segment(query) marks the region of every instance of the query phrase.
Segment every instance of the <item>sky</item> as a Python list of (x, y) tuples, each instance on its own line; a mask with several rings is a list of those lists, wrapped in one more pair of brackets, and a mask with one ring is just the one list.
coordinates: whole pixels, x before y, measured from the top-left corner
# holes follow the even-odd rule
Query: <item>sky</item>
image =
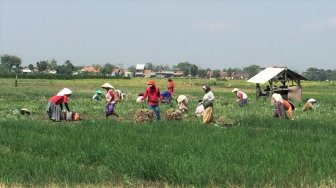
[(35, 64), (39, 61), (55, 59), (61, 65), (68, 59), (77, 66), (109, 63), (127, 68), (133, 65), (149, 63), (156, 65), (167, 65), (172, 66), (185, 61), (203, 68), (217, 69), (230, 68), (242, 68), (251, 65), (258, 65), (262, 67), (275, 66), (285, 66), (300, 73), (311, 67), (326, 69), (336, 69), (336, 0), (328, 0), (209, 0), (90, 0), (0, 0), (0, 55), (8, 54), (20, 57), (23, 65)]

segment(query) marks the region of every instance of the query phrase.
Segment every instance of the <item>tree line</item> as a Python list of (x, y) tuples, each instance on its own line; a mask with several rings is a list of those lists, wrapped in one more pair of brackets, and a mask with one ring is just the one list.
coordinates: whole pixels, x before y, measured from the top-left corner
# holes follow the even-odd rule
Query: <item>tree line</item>
[[(243, 74), (248, 76), (246, 77), (252, 77), (264, 68), (257, 65), (252, 65), (242, 68), (228, 68), (212, 70), (208, 68), (203, 68), (191, 63), (187, 61), (185, 62), (181, 62), (171, 67), (167, 65), (155, 65), (152, 63), (145, 63), (145, 69), (149, 69), (155, 72), (162, 71), (171, 71), (178, 70), (183, 71), (184, 76), (201, 77), (208, 77), (208, 72), (211, 71), (211, 77), (216, 78), (221, 77), (221, 73), (225, 72), (229, 76), (233, 74)], [(63, 64), (60, 64), (54, 59), (50, 60), (43, 60), (39, 61), (34, 65), (30, 64), (26, 67), (33, 71), (38, 70), (38, 72), (42, 73), (48, 70), (57, 72), (57, 74), (71, 76), (75, 70), (76, 72), (84, 67), (82, 66), (74, 66), (70, 60), (66, 60)], [(20, 73), (24, 67), (22, 67), (21, 62), (21, 58), (17, 56), (5, 54), (1, 56), (0, 71), (1, 69), (0, 75), (15, 73)], [(321, 81), (330, 80), (336, 80), (336, 70), (327, 69), (327, 70), (311, 67), (301, 74), (311, 80)], [(91, 65), (96, 71), (96, 76), (101, 76), (110, 75), (113, 69), (118, 68), (122, 68), (122, 65), (114, 65), (110, 63), (106, 63), (102, 65), (98, 64)], [(131, 72), (135, 72), (136, 70), (135, 64), (127, 68)]]

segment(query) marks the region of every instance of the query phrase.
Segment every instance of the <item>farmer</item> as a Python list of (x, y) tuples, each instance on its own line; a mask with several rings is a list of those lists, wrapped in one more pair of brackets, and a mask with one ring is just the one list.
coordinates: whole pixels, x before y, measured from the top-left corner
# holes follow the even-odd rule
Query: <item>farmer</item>
[(148, 106), (150, 110), (154, 110), (156, 117), (159, 122), (160, 119), (160, 115), (159, 100), (161, 100), (161, 96), (160, 94), (159, 87), (155, 84), (154, 80), (150, 80), (149, 79), (147, 88), (142, 97), (142, 103), (148, 96)]
[(106, 114), (106, 118), (107, 118), (112, 115), (114, 115), (119, 118), (119, 115), (115, 113), (116, 101), (116, 97), (114, 92), (114, 88), (111, 84), (107, 83), (105, 83), (100, 87), (106, 90), (106, 96), (105, 94), (106, 102), (105, 110)]
[[(294, 120), (293, 117), (293, 111), (295, 108), (293, 104), (286, 100), (282, 99), (282, 96), (280, 94), (274, 93), (272, 96), (272, 103), (274, 104), (275, 108), (273, 116), (276, 117), (287, 117), (287, 115), (288, 113), (288, 116), (290, 120)], [(285, 113), (287, 112), (287, 114)]]
[(166, 91), (162, 93), (161, 92), (160, 96), (162, 100), (160, 101), (167, 104), (170, 103), (171, 99), (172, 99), (171, 95), (169, 91)]
[(215, 97), (212, 91), (211, 90), (210, 86), (206, 85), (205, 85), (201, 87), (205, 93), (201, 102), (204, 107), (203, 116), (203, 123), (208, 123), (213, 122), (213, 103), (215, 99)]
[(168, 80), (169, 83), (167, 88), (170, 93), (171, 96), (173, 96), (174, 88), (174, 83), (172, 79), (170, 77)]
[(240, 107), (246, 106), (248, 101), (248, 99), (247, 94), (243, 92), (239, 89), (237, 88), (235, 88), (231, 91), (236, 94), (237, 98), (237, 100), (236, 100), (239, 104)]
[(188, 100), (186, 96), (184, 95), (179, 95), (177, 99), (178, 106), (180, 111), (183, 112), (187, 112), (188, 108), (187, 109)]
[(204, 111), (204, 107), (202, 103), (201, 104), (202, 100), (201, 100), (198, 104), (195, 111), (195, 114), (197, 117), (201, 117)]
[(92, 98), (92, 100), (96, 101), (100, 101), (102, 97), (102, 91), (99, 89), (98, 88)]
[(310, 98), (304, 106), (303, 105), (302, 111), (315, 110), (316, 109), (316, 105), (314, 104), (318, 101), (314, 100), (316, 99)]
[(284, 106), (282, 100), (282, 98), (280, 94), (274, 93), (272, 96), (272, 97), (271, 101), (273, 106), (274, 106), (273, 116), (276, 117), (285, 117), (285, 111)]
[(50, 98), (48, 103), (47, 106), (47, 112), (49, 119), (58, 122), (61, 120), (61, 114), (63, 110), (63, 103), (66, 108), (67, 112), (71, 112), (70, 111), (68, 104), (68, 98), (72, 93), (71, 89), (65, 88), (58, 93), (54, 96)]

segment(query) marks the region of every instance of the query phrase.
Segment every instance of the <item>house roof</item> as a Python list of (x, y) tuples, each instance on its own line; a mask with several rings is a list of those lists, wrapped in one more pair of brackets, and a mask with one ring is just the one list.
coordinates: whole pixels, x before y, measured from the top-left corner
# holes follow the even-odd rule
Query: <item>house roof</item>
[(248, 80), (247, 81), (247, 82), (264, 84), (265, 83), (270, 80), (273, 79), (277, 78), (281, 76), (285, 73), (287, 74), (287, 80), (309, 80), (309, 79), (285, 67), (269, 67), (259, 72), (259, 73)]
[(97, 73), (98, 71), (92, 66), (86, 66), (82, 69), (80, 70), (83, 72), (92, 72)]

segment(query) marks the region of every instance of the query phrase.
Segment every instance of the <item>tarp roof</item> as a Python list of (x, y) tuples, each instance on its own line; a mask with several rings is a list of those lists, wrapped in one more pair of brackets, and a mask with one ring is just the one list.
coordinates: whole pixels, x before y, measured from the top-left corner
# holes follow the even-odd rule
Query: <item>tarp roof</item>
[(287, 80), (308, 80), (307, 78), (285, 67), (268, 67), (260, 72), (256, 75), (249, 79), (247, 82), (258, 83), (263, 84), (279, 75), (281, 75), (286, 72), (287, 74)]

